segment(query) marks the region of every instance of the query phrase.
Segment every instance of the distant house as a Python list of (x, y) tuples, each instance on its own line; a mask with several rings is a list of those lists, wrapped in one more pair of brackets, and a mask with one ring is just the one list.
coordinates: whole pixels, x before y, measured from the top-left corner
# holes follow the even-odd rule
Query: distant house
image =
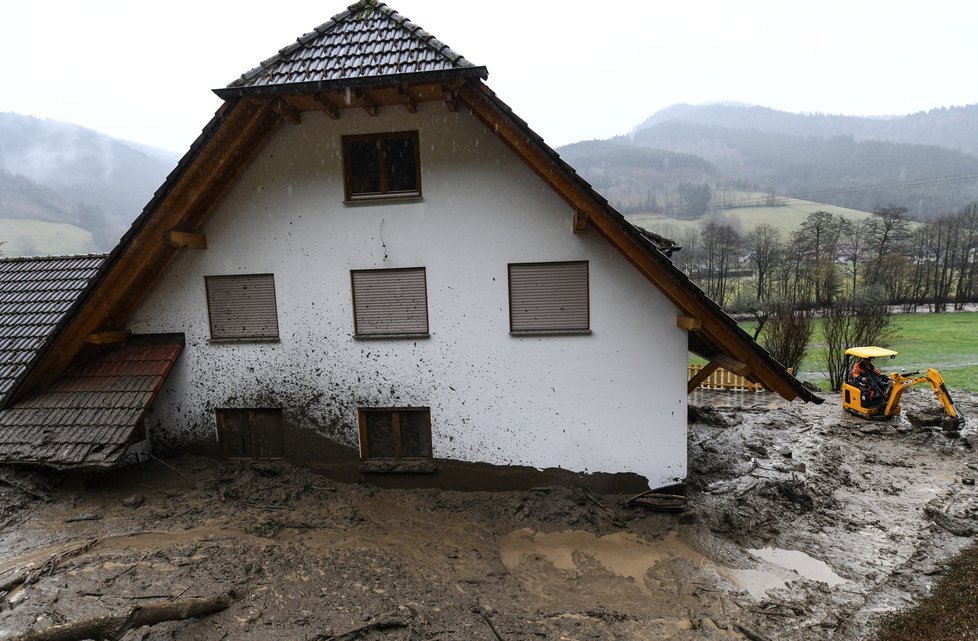
[[(285, 458), (348, 474), (427, 473), (426, 481), (450, 485), (468, 469), (487, 479), (520, 468), (632, 474), (657, 487), (686, 477), (686, 431), (687, 349), (740, 372), (789, 399), (817, 400), (670, 263), (667, 241), (632, 227), (484, 84), (487, 73), (383, 4), (360, 3), (341, 13), (216, 93), (226, 101), (133, 225), (13, 384), (0, 417), (0, 436), (42, 424), (51, 443), (71, 430), (45, 403), (120, 405), (117, 422), (132, 427), (101, 436), (105, 447), (81, 456), (35, 455), (0, 438), (0, 460), (71, 466), (110, 465), (152, 448), (162, 452), (196, 448), (231, 459)], [(97, 435), (107, 427), (90, 410), (82, 430)], [(85, 401), (83, 391), (93, 389), (130, 396)]]

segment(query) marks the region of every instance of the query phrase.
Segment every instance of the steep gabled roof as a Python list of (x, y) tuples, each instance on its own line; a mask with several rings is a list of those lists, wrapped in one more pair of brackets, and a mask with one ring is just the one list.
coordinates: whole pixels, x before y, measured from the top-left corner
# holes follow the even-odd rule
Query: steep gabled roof
[(320, 89), (331, 84), (358, 84), (398, 77), (401, 82), (409, 81), (412, 77), (439, 75), (446, 77), (488, 77), (485, 68), (476, 66), (425, 31), (382, 3), (375, 3), (364, 0), (353, 5), (327, 22), (319, 26), (222, 89), (214, 90), (219, 96), (226, 99), (234, 96), (275, 92)]
[(57, 329), (76, 305), (104, 262), (106, 255), (27, 257), (0, 260), (0, 407), (4, 406), (32, 365), (55, 336)]
[[(413, 110), (415, 102), (443, 100), (448, 110), (466, 106), (580, 215), (582, 222), (602, 235), (682, 312), (689, 334), (689, 349), (716, 363), (723, 359), (737, 364), (748, 377), (790, 400), (823, 401), (800, 384), (670, 261), (660, 241), (630, 224), (481, 81), (485, 71), (468, 63), (382, 4), (362, 15), (356, 12), (370, 3), (360, 2), (243, 77), (237, 85), (218, 92), (226, 101), (167, 179), (110, 256), (88, 304), (73, 315), (55, 345), (33, 369), (24, 389), (39, 389), (61, 374), (84, 346), (85, 337), (92, 332), (119, 330), (179, 250), (170, 240), (172, 231), (192, 232), (200, 228), (231, 185), (283, 119), (301, 126), (301, 111), (325, 110), (330, 118), (339, 118), (341, 108), (366, 108), (374, 116), (378, 105)], [(377, 51), (384, 51), (387, 29), (395, 27), (442, 54), (444, 68), (403, 67), (398, 74)], [(361, 51), (363, 68), (341, 63), (345, 75), (328, 76), (328, 54), (342, 57), (350, 50)], [(294, 67), (300, 59), (312, 60), (321, 54), (322, 69), (313, 64)], [(371, 87), (344, 94), (343, 87), (357, 87), (366, 82)], [(456, 74), (452, 82), (442, 82), (445, 73)], [(383, 27), (360, 29), (375, 22)]]

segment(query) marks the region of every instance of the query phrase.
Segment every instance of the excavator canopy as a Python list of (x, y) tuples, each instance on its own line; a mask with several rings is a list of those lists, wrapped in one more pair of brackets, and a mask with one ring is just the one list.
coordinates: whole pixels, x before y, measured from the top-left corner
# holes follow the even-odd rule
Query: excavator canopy
[(899, 352), (883, 348), (872, 346), (868, 346), (864, 347), (853, 347), (846, 350), (845, 354), (861, 358), (892, 357), (896, 356)]

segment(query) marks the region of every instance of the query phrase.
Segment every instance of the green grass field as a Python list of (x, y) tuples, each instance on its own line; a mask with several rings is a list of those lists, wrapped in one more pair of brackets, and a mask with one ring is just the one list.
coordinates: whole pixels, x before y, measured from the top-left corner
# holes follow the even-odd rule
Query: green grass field
[[(779, 230), (784, 238), (800, 226), (803, 220), (810, 214), (816, 211), (826, 211), (856, 221), (870, 217), (872, 213), (797, 199), (788, 199), (784, 205), (768, 207), (749, 207), (725, 209), (708, 215), (709, 220), (715, 220), (717, 215), (721, 219), (728, 220), (744, 234), (761, 224), (768, 224)], [(636, 214), (625, 217), (633, 224), (651, 230), (669, 237), (672, 229), (698, 228), (703, 219), (685, 220), (673, 218), (660, 214)]]
[[(950, 390), (963, 390), (978, 392), (978, 312), (957, 312), (938, 314), (900, 314), (893, 317), (897, 333), (896, 338), (886, 346), (900, 354), (893, 359), (878, 360), (877, 365), (884, 372), (904, 370), (910, 372), (933, 367), (941, 373)], [(827, 390), (828, 384), (825, 372), (825, 344), (821, 334), (820, 323), (816, 323), (815, 331), (809, 344), (809, 348), (798, 375), (801, 379), (810, 381)], [(741, 323), (741, 327), (752, 336), (756, 324), (752, 323)], [(703, 360), (692, 357), (690, 362), (703, 364)]]
[[(978, 313), (970, 312), (937, 314), (903, 314), (894, 316), (894, 325), (897, 329), (897, 336), (886, 346), (900, 353), (895, 358), (879, 360), (876, 365), (883, 371), (923, 371), (932, 366), (942, 374), (950, 390), (958, 389), (978, 392)], [(827, 381), (824, 373), (825, 347), (820, 331), (820, 324), (816, 324), (816, 329), (809, 346), (809, 351), (799, 373), (802, 378), (814, 382), (827, 389)]]
[(0, 256), (53, 255), (85, 254), (93, 252), (95, 246), (91, 233), (81, 228), (70, 224), (20, 219), (0, 218), (0, 239), (4, 244), (0, 246)]

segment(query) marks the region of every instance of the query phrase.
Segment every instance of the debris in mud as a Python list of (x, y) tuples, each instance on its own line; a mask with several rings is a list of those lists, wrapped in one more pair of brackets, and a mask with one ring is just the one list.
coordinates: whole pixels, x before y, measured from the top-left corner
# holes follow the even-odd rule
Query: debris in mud
[[(34, 496), (0, 481), (0, 638), (131, 609), (133, 605), (207, 597), (233, 588), (240, 597), (225, 609), (203, 618), (163, 622), (128, 633), (145, 641), (343, 639), (512, 641), (518, 639), (755, 639), (853, 641), (864, 638), (880, 615), (926, 592), (978, 521), (978, 488), (964, 481), (978, 476), (974, 452), (964, 445), (975, 429), (966, 425), (962, 439), (948, 440), (932, 429), (864, 433), (830, 401), (820, 406), (793, 405), (764, 412), (724, 411), (690, 426), (687, 508), (681, 516), (627, 507), (624, 496), (596, 495), (581, 488), (543, 487), (529, 491), (496, 493), (382, 489), (366, 485), (337, 483), (277, 460), (255, 464), (188, 458), (155, 461), (81, 484), (67, 477), (43, 479), (44, 488), (13, 470), (1, 470), (11, 481), (39, 491)], [(958, 406), (974, 414), (976, 396), (963, 394)], [(86, 514), (102, 519), (65, 521)]]

